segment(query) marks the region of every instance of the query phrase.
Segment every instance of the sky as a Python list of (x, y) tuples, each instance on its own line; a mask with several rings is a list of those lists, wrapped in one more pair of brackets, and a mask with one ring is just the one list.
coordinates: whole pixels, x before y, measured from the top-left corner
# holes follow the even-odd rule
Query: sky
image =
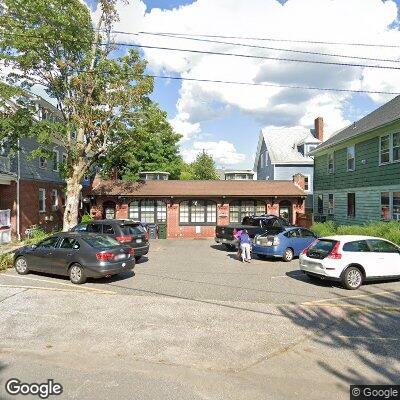
[[(124, 32), (173, 33), (203, 35), (234, 36), (240, 39), (200, 37), (209, 40), (229, 42), (224, 44), (157, 35), (116, 35), (115, 40), (142, 45), (250, 55), (261, 57), (288, 58), (397, 67), (396, 61), (367, 60), (362, 58), (400, 60), (400, 43), (399, 18), (400, 0), (152, 0), (130, 0), (118, 3), (120, 19), (115, 29)], [(214, 157), (219, 168), (253, 168), (259, 133), (262, 128), (312, 128), (314, 119), (319, 116), (324, 118), (326, 138), (370, 112), (396, 95), (360, 94), (274, 87), (249, 86), (204, 82), (183, 81), (156, 78), (153, 98), (168, 114), (168, 119), (177, 132), (183, 135), (180, 145), (182, 154), (186, 161), (192, 161), (197, 154), (204, 149)], [(375, 91), (400, 92), (400, 70), (341, 65), (291, 62), (267, 59), (238, 57), (143, 48), (141, 52), (148, 62), (148, 72), (155, 75), (255, 83)], [(293, 42), (293, 40), (348, 43), (395, 44), (399, 47), (355, 46)], [(292, 53), (281, 49), (328, 53), (328, 56)], [(96, 0), (87, 0), (95, 20), (98, 15)], [(289, 41), (246, 40), (242, 37), (284, 39)], [(236, 43), (275, 48), (271, 49), (240, 46)]]

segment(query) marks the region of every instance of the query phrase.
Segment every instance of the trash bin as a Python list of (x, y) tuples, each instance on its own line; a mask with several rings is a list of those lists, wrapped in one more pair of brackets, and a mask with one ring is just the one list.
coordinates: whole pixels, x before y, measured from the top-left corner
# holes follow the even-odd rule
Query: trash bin
[(148, 232), (150, 240), (151, 239), (157, 239), (157, 226), (154, 224), (148, 224), (147, 227)]
[(158, 238), (161, 239), (166, 239), (167, 237), (167, 227), (166, 223), (159, 223), (158, 226)]

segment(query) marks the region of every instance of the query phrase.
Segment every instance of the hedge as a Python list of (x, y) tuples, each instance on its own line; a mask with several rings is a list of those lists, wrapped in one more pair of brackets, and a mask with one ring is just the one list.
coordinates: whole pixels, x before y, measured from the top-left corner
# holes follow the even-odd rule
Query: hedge
[(338, 225), (331, 221), (324, 223), (316, 223), (312, 225), (311, 229), (320, 236), (345, 235), (362, 235), (378, 237), (386, 239), (400, 245), (400, 223), (396, 221), (384, 222), (372, 222), (368, 224), (360, 225)]

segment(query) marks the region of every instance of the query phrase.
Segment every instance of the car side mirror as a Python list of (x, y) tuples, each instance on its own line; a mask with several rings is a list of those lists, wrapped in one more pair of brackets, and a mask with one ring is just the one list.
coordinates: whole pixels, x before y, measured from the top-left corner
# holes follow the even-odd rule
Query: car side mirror
[(79, 245), (75, 244), (73, 245), (73, 249), (76, 249), (74, 250), (79, 249)]

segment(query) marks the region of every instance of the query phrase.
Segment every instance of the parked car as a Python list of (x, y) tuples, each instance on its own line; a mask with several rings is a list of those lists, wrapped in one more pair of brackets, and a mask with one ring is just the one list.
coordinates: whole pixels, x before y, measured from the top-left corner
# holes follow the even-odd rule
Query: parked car
[(97, 278), (114, 275), (127, 270), (131, 270), (135, 267), (134, 249), (126, 245), (122, 245), (114, 239), (105, 235), (90, 233), (67, 232), (53, 235), (43, 240), (37, 245), (26, 246), (16, 251), (14, 258), (14, 266), (18, 274), (24, 275), (31, 271), (35, 271), (53, 273), (59, 275), (69, 276), (72, 283), (77, 284), (81, 284), (85, 282), (88, 277)]
[(147, 231), (140, 222), (134, 222), (130, 220), (125, 220), (107, 219), (105, 220), (94, 220), (87, 223), (86, 232), (100, 233), (112, 237), (121, 243), (134, 248), (136, 261), (139, 261), (142, 256), (148, 254), (149, 250), (149, 236)]
[(317, 235), (308, 229), (295, 227), (283, 227), (281, 228), (275, 228), (268, 230), (268, 232), (256, 236), (253, 243), (252, 252), (260, 258), (264, 259), (269, 257), (280, 258), (287, 262), (291, 261), (295, 257), (299, 256), (305, 248), (307, 248), (317, 237)]
[(86, 232), (87, 228), (87, 222), (83, 223), (80, 223), (78, 224), (74, 227), (70, 229), (70, 232)]
[(382, 238), (363, 236), (339, 236), (324, 237), (318, 239), (307, 248), (303, 252), (300, 256), (300, 270), (311, 278), (317, 278), (340, 281), (345, 288), (352, 290), (359, 288), (363, 282), (370, 280), (400, 278), (400, 247), (393, 243)]
[(238, 243), (234, 236), (235, 232), (239, 230), (246, 229), (252, 239), (257, 235), (264, 233), (273, 228), (279, 228), (293, 226), (288, 221), (280, 217), (273, 215), (263, 215), (259, 216), (248, 216), (243, 218), (242, 223), (233, 223), (226, 226), (218, 225), (216, 228), (216, 234), (215, 241), (222, 244), (229, 249), (233, 249), (236, 248)]

